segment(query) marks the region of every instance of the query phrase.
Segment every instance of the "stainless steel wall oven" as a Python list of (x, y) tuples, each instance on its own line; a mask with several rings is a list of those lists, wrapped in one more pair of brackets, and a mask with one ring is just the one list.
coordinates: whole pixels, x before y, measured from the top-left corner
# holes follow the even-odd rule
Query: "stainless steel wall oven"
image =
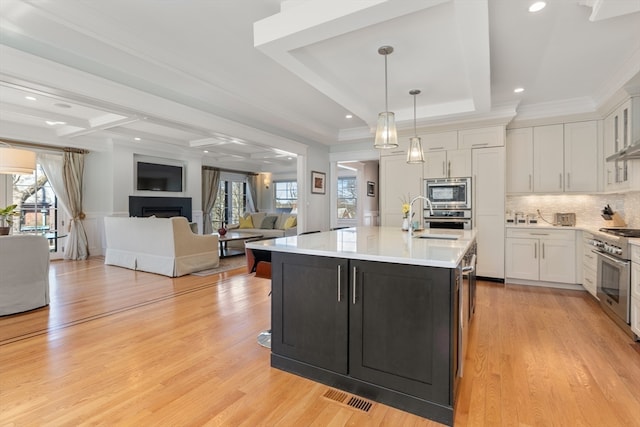
[(433, 215), (425, 201), (424, 220), (424, 224), (425, 228), (468, 229), (472, 229), (472, 203), (471, 178), (467, 177), (463, 178), (433, 179), (425, 179), (425, 196), (431, 201), (433, 208)]

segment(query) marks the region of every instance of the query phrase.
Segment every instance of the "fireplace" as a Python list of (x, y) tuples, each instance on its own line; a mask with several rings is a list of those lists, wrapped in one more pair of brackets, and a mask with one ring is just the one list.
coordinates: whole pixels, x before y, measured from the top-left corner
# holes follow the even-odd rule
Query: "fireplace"
[(183, 197), (151, 197), (129, 196), (129, 215), (132, 217), (147, 217), (155, 215), (156, 217), (167, 218), (178, 216), (182, 216), (187, 218), (190, 223), (192, 220), (192, 199)]

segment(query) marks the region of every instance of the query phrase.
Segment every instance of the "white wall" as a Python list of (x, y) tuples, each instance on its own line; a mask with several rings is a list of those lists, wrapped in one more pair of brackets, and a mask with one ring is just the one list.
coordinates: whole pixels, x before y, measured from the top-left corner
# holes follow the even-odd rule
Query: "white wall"
[[(322, 150), (314, 147), (310, 147), (299, 163), (298, 178), (298, 199), (302, 201), (303, 206), (299, 206), (299, 212), (303, 214), (302, 223), (302, 231), (299, 227), (297, 232), (306, 231), (316, 231), (314, 230), (327, 231), (330, 227), (330, 183), (332, 179), (329, 161), (329, 154), (328, 150)], [(312, 171), (322, 172), (326, 174), (326, 179), (325, 186), (326, 190), (325, 194), (311, 194), (311, 175)]]
[[(88, 238), (90, 255), (103, 255), (105, 246), (103, 220), (104, 216), (129, 216), (129, 196), (176, 197), (192, 197), (192, 220), (201, 224), (202, 219), (201, 196), (201, 170), (202, 164), (200, 159), (177, 154), (169, 154), (150, 149), (140, 145), (126, 144), (108, 141), (101, 147), (104, 151), (92, 151), (85, 156), (84, 195), (83, 203), (86, 216), (84, 223)], [(164, 159), (170, 160), (174, 163), (178, 161), (185, 165), (185, 191), (181, 192), (136, 191), (134, 180), (134, 159), (135, 155), (143, 155), (150, 159), (160, 162)]]

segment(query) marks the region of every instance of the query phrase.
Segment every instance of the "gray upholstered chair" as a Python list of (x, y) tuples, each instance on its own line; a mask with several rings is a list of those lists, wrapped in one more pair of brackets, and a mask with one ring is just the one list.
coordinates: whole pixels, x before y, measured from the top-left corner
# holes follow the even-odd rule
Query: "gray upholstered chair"
[(14, 314), (49, 305), (49, 247), (47, 239), (43, 236), (29, 235), (13, 235), (9, 236), (0, 236), (0, 315)]

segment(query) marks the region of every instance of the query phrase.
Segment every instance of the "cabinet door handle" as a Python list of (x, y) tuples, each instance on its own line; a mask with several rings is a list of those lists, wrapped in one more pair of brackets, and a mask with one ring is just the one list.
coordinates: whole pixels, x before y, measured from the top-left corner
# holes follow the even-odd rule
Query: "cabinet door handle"
[(542, 259), (546, 258), (545, 257), (545, 245), (543, 241), (542, 246)]
[(483, 143), (476, 143), (472, 144), (472, 148), (473, 147), (488, 146), (490, 144), (487, 142)]
[(559, 188), (562, 189), (562, 179), (563, 177), (561, 172), (559, 175)]
[(567, 188), (571, 188), (570, 173), (567, 173), (566, 184), (567, 182)]
[(443, 147), (430, 147), (429, 150), (442, 150), (445, 148)]
[(450, 162), (449, 160), (448, 165), (447, 177), (451, 177), (451, 160)]
[(537, 254), (537, 245), (539, 244), (535, 243), (534, 244), (534, 259), (537, 259), (538, 255)]
[(532, 176), (533, 175), (529, 174), (529, 189), (531, 192), (532, 188)]
[(447, 162), (443, 161), (442, 164), (442, 175), (445, 176), (445, 163)]
[(353, 284), (353, 293), (352, 302), (355, 306), (356, 302), (356, 296), (357, 276), (357, 269), (354, 265), (353, 270), (352, 282)]
[(340, 302), (341, 302), (341, 266), (342, 265), (338, 264), (337, 273), (338, 274), (337, 281), (337, 301)]
[(528, 234), (533, 235), (537, 235), (546, 236), (550, 234), (548, 233), (538, 233), (532, 232)]

